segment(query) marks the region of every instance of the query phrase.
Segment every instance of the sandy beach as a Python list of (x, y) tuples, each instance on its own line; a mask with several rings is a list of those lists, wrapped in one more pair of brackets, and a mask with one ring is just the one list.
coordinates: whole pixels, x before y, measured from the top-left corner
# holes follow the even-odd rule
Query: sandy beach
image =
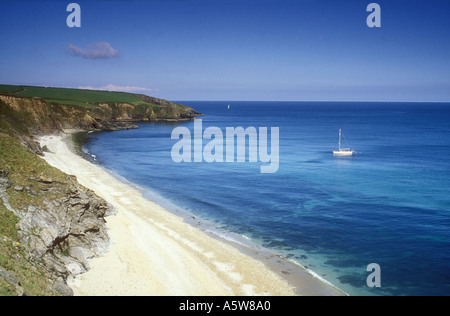
[(144, 197), (136, 188), (122, 182), (105, 170), (77, 155), (71, 150), (66, 136), (45, 136), (40, 139), (41, 146), (47, 146), (50, 152), (45, 154), (45, 160), (51, 165), (70, 175), (76, 176), (79, 182), (110, 203), (118, 213), (106, 218), (111, 244), (104, 256), (90, 260), (90, 270), (70, 280), (69, 284), (78, 296), (115, 295), (150, 295), (154, 296), (177, 295), (207, 296), (212, 295), (275, 295), (279, 296), (306, 295), (340, 295), (337, 290), (327, 285), (300, 268), (279, 259), (273, 261), (273, 265), (268, 261), (260, 260), (261, 253), (250, 249), (244, 250), (211, 236), (199, 229), (187, 223), (180, 217), (168, 211)]

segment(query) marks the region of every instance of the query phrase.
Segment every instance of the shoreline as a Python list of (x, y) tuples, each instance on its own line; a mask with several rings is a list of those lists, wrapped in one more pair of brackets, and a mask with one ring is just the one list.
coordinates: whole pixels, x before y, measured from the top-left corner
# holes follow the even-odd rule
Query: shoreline
[(91, 259), (89, 271), (70, 279), (69, 285), (77, 295), (178, 295), (205, 296), (264, 295), (287, 296), (299, 295), (316, 296), (346, 295), (342, 291), (297, 264), (286, 259), (267, 249), (260, 247), (253, 247), (231, 240), (198, 226), (193, 222), (160, 206), (144, 196), (142, 190), (127, 181), (122, 181), (110, 171), (90, 162), (70, 149), (72, 145), (68, 139), (72, 133), (67, 133), (63, 136), (45, 136), (40, 139), (41, 146), (46, 145), (50, 151), (44, 158), (49, 164), (68, 174), (76, 176), (79, 182), (107, 201), (116, 210), (116, 214), (107, 218), (107, 226), (111, 241), (109, 249), (102, 257)]

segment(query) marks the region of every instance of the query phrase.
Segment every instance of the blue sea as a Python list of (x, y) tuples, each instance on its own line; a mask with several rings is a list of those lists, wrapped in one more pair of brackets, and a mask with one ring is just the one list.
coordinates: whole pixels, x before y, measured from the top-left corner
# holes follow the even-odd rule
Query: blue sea
[[(180, 102), (204, 113), (203, 128), (218, 127), (225, 133), (227, 127), (279, 127), (279, 171), (272, 174), (260, 174), (261, 163), (174, 163), (171, 157), (171, 149), (177, 141), (170, 138), (173, 128), (183, 125), (194, 132), (194, 122), (172, 123), (141, 123), (138, 130), (87, 134), (84, 151), (96, 157), (96, 162), (131, 182), (147, 190), (150, 196), (157, 196), (196, 216), (206, 220), (219, 230), (239, 234), (300, 264), (350, 295), (450, 295), (450, 104), (440, 103), (296, 102)], [(370, 273), (366, 269), (370, 263), (378, 263), (381, 269), (381, 288), (367, 287), (366, 280)], [(339, 128), (344, 132), (343, 145), (357, 151), (353, 157), (341, 158), (333, 156), (332, 151), (337, 148)]]

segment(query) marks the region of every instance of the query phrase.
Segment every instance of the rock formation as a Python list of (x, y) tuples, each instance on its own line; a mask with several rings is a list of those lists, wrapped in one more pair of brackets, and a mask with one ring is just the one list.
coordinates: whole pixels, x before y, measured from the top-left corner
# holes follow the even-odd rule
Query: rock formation
[[(113, 213), (105, 201), (97, 196), (91, 191), (85, 188), (68, 178), (66, 183), (57, 182), (43, 178), (30, 178), (35, 184), (22, 189), (28, 195), (42, 198), (42, 205), (29, 205), (20, 209), (12, 207), (9, 202), (10, 198), (7, 192), (12, 187), (17, 188), (3, 171), (0, 175), (0, 198), (7, 209), (15, 214), (20, 220), (17, 227), (22, 246), (27, 249), (27, 259), (40, 266), (48, 272), (54, 284), (53, 290), (63, 295), (73, 295), (72, 290), (65, 284), (68, 278), (87, 271), (89, 267), (89, 260), (100, 255), (107, 249), (109, 241), (106, 226), (105, 216)], [(7, 270), (2, 273), (7, 275)]]
[[(195, 110), (175, 103), (142, 95), (134, 95), (139, 102), (133, 104), (121, 102), (112, 102), (102, 103), (90, 102), (88, 106), (55, 102), (37, 97), (26, 97), (0, 92), (0, 216), (8, 217), (7, 212), (13, 213), (17, 220), (14, 235), (19, 241), (6, 236), (0, 236), (0, 247), (23, 249), (15, 260), (29, 270), (42, 269), (47, 274), (49, 290), (45, 294), (73, 295), (72, 291), (67, 285), (68, 278), (87, 271), (89, 267), (89, 259), (101, 255), (107, 248), (109, 243), (105, 217), (113, 213), (111, 207), (103, 200), (77, 182), (75, 177), (67, 175), (51, 167), (43, 160), (37, 157), (48, 149), (40, 147), (35, 136), (59, 133), (65, 130), (93, 131), (111, 131), (138, 127), (133, 122), (145, 121), (178, 120), (190, 120), (199, 115)], [(0, 265), (0, 285), (5, 284), (18, 295), (27, 295), (22, 279), (13, 271)]]

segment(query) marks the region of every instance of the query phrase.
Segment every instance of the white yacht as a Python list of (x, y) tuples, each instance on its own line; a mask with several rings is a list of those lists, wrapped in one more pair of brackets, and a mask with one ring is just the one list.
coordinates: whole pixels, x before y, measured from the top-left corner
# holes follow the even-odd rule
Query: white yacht
[(336, 156), (354, 156), (352, 155), (356, 152), (354, 150), (347, 148), (341, 148), (341, 141), (342, 135), (342, 131), (340, 128), (339, 133), (339, 148), (338, 150), (334, 150), (333, 153)]

